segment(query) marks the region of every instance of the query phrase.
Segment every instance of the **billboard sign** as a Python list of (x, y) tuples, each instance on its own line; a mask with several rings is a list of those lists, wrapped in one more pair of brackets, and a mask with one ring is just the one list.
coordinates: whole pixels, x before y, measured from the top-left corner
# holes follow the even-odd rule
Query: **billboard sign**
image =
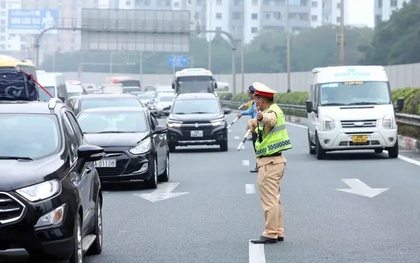
[(189, 49), (191, 26), (190, 12), (186, 10), (169, 10), (107, 9), (87, 9), (82, 9), (82, 50), (91, 51), (127, 51), (172, 52), (179, 52), (188, 53)]
[[(59, 15), (59, 9), (8, 9), (8, 33), (17, 33), (36, 34), (40, 33), (44, 29), (53, 27), (57, 26)], [(55, 29), (51, 31), (56, 31)]]
[(168, 67), (184, 68), (189, 66), (189, 57), (184, 55), (176, 55), (178, 56), (173, 55), (169, 55), (167, 59), (167, 63)]

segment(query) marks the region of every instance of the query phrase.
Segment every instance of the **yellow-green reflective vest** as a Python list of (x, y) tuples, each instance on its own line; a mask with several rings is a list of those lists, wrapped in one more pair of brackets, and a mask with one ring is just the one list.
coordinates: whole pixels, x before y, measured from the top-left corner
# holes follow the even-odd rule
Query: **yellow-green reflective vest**
[(264, 135), (263, 127), (257, 127), (255, 130), (256, 133), (262, 135), (262, 143), (258, 138), (255, 144), (256, 152), (256, 157), (261, 157), (271, 155), (275, 153), (287, 150), (292, 148), (292, 147), (286, 128), (285, 118), (284, 114), (280, 108), (277, 104), (273, 104), (268, 108), (267, 113), (274, 112), (277, 117), (277, 121), (275, 125), (268, 134)]

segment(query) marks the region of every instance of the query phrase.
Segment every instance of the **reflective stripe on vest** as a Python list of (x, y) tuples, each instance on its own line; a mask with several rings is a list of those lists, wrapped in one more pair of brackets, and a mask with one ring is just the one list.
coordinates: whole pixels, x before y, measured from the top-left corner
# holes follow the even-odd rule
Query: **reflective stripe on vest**
[[(287, 150), (292, 148), (292, 147), (286, 128), (284, 115), (282, 111), (277, 104), (272, 104), (268, 110), (268, 112), (274, 112), (277, 116), (277, 121), (274, 127), (265, 135), (263, 133), (263, 139), (261, 144), (258, 139), (255, 145), (256, 151), (256, 157), (262, 157), (265, 155), (271, 155), (278, 152)], [(256, 127), (256, 132), (264, 133), (260, 127)]]

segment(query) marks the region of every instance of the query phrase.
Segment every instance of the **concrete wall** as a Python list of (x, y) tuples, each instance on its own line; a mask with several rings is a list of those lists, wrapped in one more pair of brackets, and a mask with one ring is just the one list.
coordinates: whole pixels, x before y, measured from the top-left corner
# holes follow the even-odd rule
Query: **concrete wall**
[[(391, 85), (392, 89), (395, 89), (407, 87), (420, 87), (420, 63), (412, 64), (385, 66)], [(262, 82), (263, 83), (279, 92), (286, 92), (287, 78), (287, 74), (285, 73), (270, 74), (258, 73), (249, 73), (243, 75), (244, 83), (242, 83), (242, 74), (239, 72), (236, 76), (237, 93), (243, 91), (251, 84), (256, 81)], [(307, 91), (311, 81), (311, 72), (293, 72), (291, 75), (291, 91)], [(95, 73), (90, 73), (82, 72), (80, 75), (80, 80), (85, 83), (92, 83), (101, 84), (106, 82), (106, 78), (112, 76), (125, 75), (123, 74)], [(151, 84), (157, 84), (170, 85), (172, 82), (173, 75), (153, 75), (150, 74), (141, 76), (142, 85)], [(232, 83), (233, 78), (231, 74), (214, 75), (218, 81), (228, 82), (231, 86), (233, 90)], [(79, 74), (76, 72), (64, 72), (66, 79), (79, 79)], [(125, 74), (134, 78), (138, 78), (138, 75), (133, 75)]]

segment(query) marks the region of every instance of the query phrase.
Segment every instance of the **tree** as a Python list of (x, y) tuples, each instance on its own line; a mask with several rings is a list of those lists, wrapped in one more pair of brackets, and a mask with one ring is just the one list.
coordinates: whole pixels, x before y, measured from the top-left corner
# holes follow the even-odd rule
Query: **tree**
[(375, 29), (371, 47), (365, 50), (366, 59), (362, 62), (370, 64), (379, 64), (384, 65), (403, 64), (420, 62), (420, 54), (419, 50), (420, 42), (420, 1), (414, 1), (405, 5), (399, 10), (393, 13), (388, 21), (380, 23)]

